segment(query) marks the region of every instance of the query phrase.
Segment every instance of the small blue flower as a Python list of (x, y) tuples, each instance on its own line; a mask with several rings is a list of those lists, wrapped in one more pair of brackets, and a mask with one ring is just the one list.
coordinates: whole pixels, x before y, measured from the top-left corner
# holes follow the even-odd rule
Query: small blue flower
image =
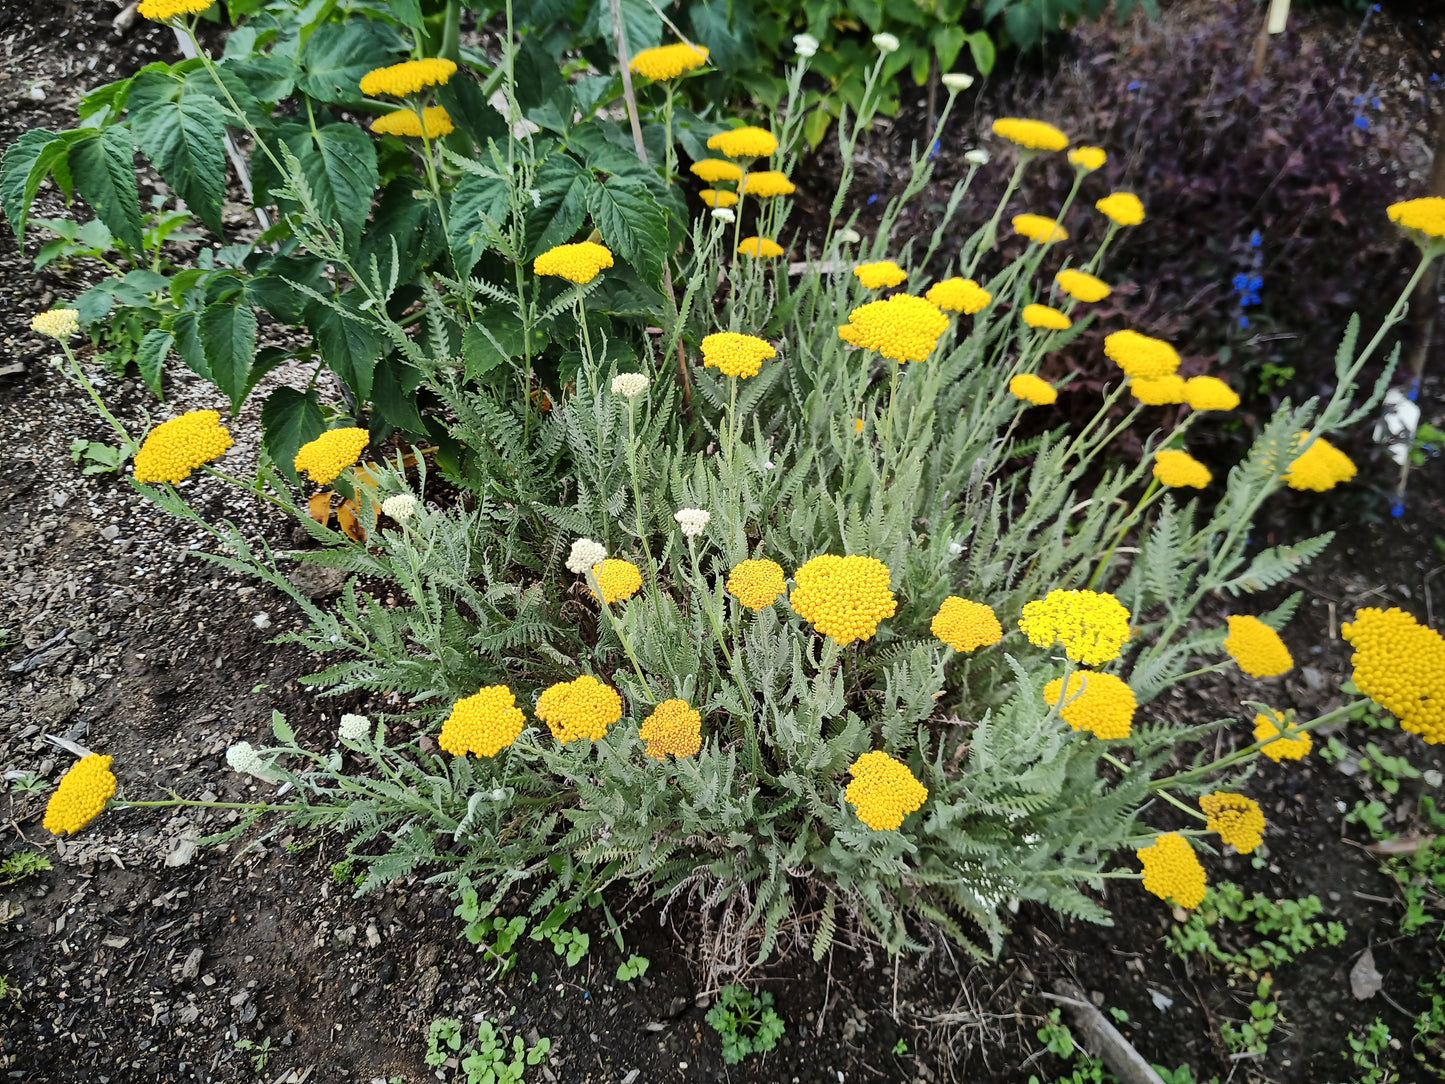
[(1138, 90), (1142, 86), (1141, 82), (1137, 81), (1131, 81), (1127, 86), (1127, 90)]
[(1363, 104), (1364, 100), (1363, 96), (1357, 94), (1352, 101), (1355, 106), (1359, 106)]
[(1439, 73), (1432, 73), (1430, 76), (1430, 82), (1438, 82), (1440, 78)]
[(1411, 384), (1406, 393), (1407, 399), (1412, 402), (1417, 401), (1419, 392), (1419, 379), (1417, 378)]
[(1405, 509), (1403, 501), (1396, 500), (1391, 506), (1390, 512), (1392, 516), (1397, 518), (1403, 516)]
[(879, 197), (879, 193), (872, 193), (868, 198), (866, 202), (869, 205), (875, 204)]
[(1369, 126), (1369, 122), (1367, 118), (1362, 115), (1354, 117), (1354, 125), (1363, 130), (1368, 130)]
[(1252, 231), (1249, 237), (1249, 243), (1251, 247), (1259, 247), (1262, 242), (1262, 237), (1260, 232), (1257, 229)]
[(936, 158), (940, 152), (940, 141), (935, 140), (930, 149), (928, 157), (932, 159)]
[(1248, 328), (1250, 324), (1248, 317), (1242, 313), (1238, 318), (1239, 328)]
[(1381, 99), (1377, 96), (1371, 98), (1371, 102), (1372, 106), (1378, 111), (1381, 107)]
[(1242, 292), (1248, 288), (1249, 276), (1243, 273), (1237, 273), (1233, 278), (1232, 283), (1232, 287), (1235, 292)]

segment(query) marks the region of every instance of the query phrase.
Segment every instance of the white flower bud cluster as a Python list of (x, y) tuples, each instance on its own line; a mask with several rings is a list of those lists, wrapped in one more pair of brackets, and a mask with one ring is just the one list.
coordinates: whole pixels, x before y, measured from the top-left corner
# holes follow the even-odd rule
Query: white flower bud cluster
[(725, 224), (730, 224), (736, 221), (736, 214), (729, 208), (720, 208), (714, 208), (711, 212), (712, 218), (716, 221)]
[(710, 521), (710, 513), (705, 510), (694, 508), (682, 508), (675, 513), (674, 518), (684, 535), (689, 538), (695, 537), (703, 532)]
[(370, 736), (371, 726), (369, 719), (365, 716), (347, 713), (341, 716), (339, 727), (339, 735), (342, 740), (357, 742), (366, 740)]
[(965, 161), (974, 166), (982, 166), (987, 164), (990, 159), (990, 155), (986, 150), (980, 149), (973, 149), (966, 152), (964, 156)]
[(635, 397), (647, 388), (650, 381), (646, 375), (639, 373), (623, 373), (614, 376), (611, 385), (612, 392), (630, 399)]
[(240, 741), (229, 747), (226, 754), (227, 764), (236, 772), (252, 775), (263, 780), (271, 781), (272, 777), (267, 773), (265, 765), (258, 752), (247, 741)]
[(796, 35), (792, 39), (798, 56), (805, 58), (811, 58), (816, 54), (820, 46), (818, 39), (809, 34), (804, 33)]
[(586, 537), (575, 540), (565, 566), (576, 575), (584, 575), (607, 557), (607, 552), (605, 546)]
[(974, 84), (974, 77), (965, 73), (949, 73), (941, 76), (941, 80), (945, 87), (951, 91), (960, 92), (968, 89)]
[(896, 52), (900, 47), (901, 43), (897, 37), (891, 33), (882, 32), (872, 35), (872, 43), (878, 48), (880, 52), (886, 55)]
[(398, 494), (387, 498), (383, 501), (381, 507), (384, 514), (397, 522), (402, 522), (412, 517), (416, 513), (417, 501), (411, 494)]

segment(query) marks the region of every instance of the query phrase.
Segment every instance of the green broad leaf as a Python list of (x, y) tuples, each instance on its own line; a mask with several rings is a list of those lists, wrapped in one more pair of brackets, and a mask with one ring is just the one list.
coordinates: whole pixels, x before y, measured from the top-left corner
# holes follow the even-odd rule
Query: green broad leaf
[(418, 0), (388, 0), (387, 5), (395, 19), (410, 29), (419, 33), (423, 33), (423, 16)]
[(468, 274), (499, 231), (505, 227), (510, 211), (509, 185), (505, 179), (498, 177), (484, 177), (469, 173), (463, 176), (452, 193), (448, 210), (449, 242), (459, 276)]
[(395, 177), (383, 190), (371, 222), (367, 225), (358, 248), (356, 265), (364, 277), (372, 276), (375, 261), (375, 274), (380, 277), (383, 287), (388, 287), (393, 279), (400, 285), (411, 281), (419, 268), (428, 264), (444, 250), (445, 241), (435, 203), (415, 196), (416, 182), (412, 176)]
[(256, 346), (257, 320), (249, 305), (240, 298), (234, 301), (213, 303), (201, 313), (198, 323), (199, 336), (211, 379), (230, 399), (233, 415), (238, 411), (248, 389), (248, 379)]
[[(566, 86), (557, 61), (537, 40), (536, 36), (530, 35), (522, 38), (513, 61), (514, 92), (518, 105), (524, 113), (543, 104), (558, 90)], [(604, 6), (609, 0), (602, 0)]]
[(567, 155), (555, 154), (543, 161), (536, 178), (538, 205), (529, 209), (526, 216), (527, 238), (527, 259), (531, 260), (551, 247), (569, 241), (585, 221), (590, 190), (597, 183), (591, 171), (583, 168), (576, 160)]
[(130, 128), (116, 126), (97, 131), (85, 131), (69, 146), (68, 165), (78, 191), (116, 238), (134, 250), (142, 248), (141, 220), (134, 165), (134, 146)]
[(292, 483), (300, 484), (294, 465), (295, 456), (303, 445), (317, 438), (327, 428), (314, 387), (304, 392), (290, 387), (281, 387), (270, 393), (262, 407), (262, 444), (278, 468)]
[(939, 70), (943, 72), (951, 71), (964, 44), (967, 36), (963, 28), (957, 25), (949, 25), (936, 27), (930, 37), (938, 59)]
[[(323, 362), (346, 384), (358, 401), (365, 402), (371, 399), (374, 370), (386, 347), (387, 341), (381, 331), (372, 326), (339, 312), (330, 305), (314, 303), (309, 307), (307, 323), (316, 339)], [(358, 312), (359, 295), (354, 291), (349, 291), (339, 302), (352, 312)]]
[[(663, 35), (662, 18), (652, 0), (620, 0), (619, 5), (628, 50), (634, 55), (642, 50), (661, 44)], [(606, 42), (609, 49), (615, 47), (615, 34), (611, 10), (612, 0), (592, 0), (585, 30)]]
[(234, 74), (258, 102), (276, 103), (290, 96), (294, 90), (298, 72), (295, 63), (284, 57), (262, 54), (242, 58), (228, 59), (220, 66), (221, 72)]
[(446, 108), (457, 129), (467, 136), (478, 147), (485, 148), (489, 140), (495, 140), (504, 145), (507, 137), (506, 123), (501, 113), (489, 104), (481, 83), (466, 67), (451, 77), (445, 85), (435, 88), (437, 101)]
[(124, 109), (130, 87), (134, 76), (97, 87), (82, 96), (78, 105), (78, 114), (83, 127), (99, 127), (118, 118)]
[(287, 141), (305, 173), (322, 213), (340, 223), (348, 249), (354, 250), (371, 207), (372, 197), (379, 180), (375, 145), (370, 137), (357, 126), (339, 122), (324, 126), (313, 133), (305, 129)]
[(668, 233), (665, 213), (645, 185), (614, 177), (603, 184), (594, 185), (588, 192), (588, 209), (603, 238), (603, 242), (631, 264), (647, 284), (656, 288), (660, 287), (668, 246)]
[(217, 236), (224, 236), (221, 212), (225, 191), (225, 126), (221, 112), (214, 99), (206, 95), (185, 92), (182, 84), (177, 83), (178, 95), (173, 99), (157, 101), (131, 113), (131, 124), (137, 143), (164, 179), (180, 196), (192, 212)]
[(978, 31), (966, 35), (966, 40), (974, 62), (978, 70), (982, 75), (987, 76), (992, 72), (996, 58), (996, 46), (990, 35), (983, 31)]
[(418, 411), (415, 393), (423, 378), (423, 373), (392, 355), (381, 360), (375, 368), (373, 376), (372, 403), (378, 417), (389, 425), (415, 435), (426, 433), (425, 421)]
[(187, 367), (207, 381), (214, 382), (211, 371), (200, 336), (198, 314), (193, 311), (184, 311), (175, 318), (172, 327), (177, 352)]
[(34, 129), (24, 133), (6, 149), (0, 163), (0, 208), (22, 246), (29, 211), (41, 184), (57, 165), (66, 161), (68, 142), (48, 129)]
[(256, 263), (254, 277), (248, 278), (244, 287), (247, 300), (282, 323), (295, 325), (303, 322), (310, 299), (293, 285), (298, 283), (321, 292), (326, 292), (327, 288), (324, 276), (325, 263), (317, 257), (276, 254)]
[(321, 23), (306, 41), (299, 54), (300, 70), (296, 77), (296, 87), (314, 99), (330, 103), (351, 103), (364, 99), (359, 88), (360, 79), (371, 70), (398, 62), (407, 51), (406, 43), (393, 27), (379, 20), (366, 18), (355, 18)]
[(158, 328), (148, 331), (137, 349), (136, 360), (139, 371), (146, 384), (159, 398), (163, 399), (162, 380), (163, 363), (171, 348), (174, 341), (173, 333)]

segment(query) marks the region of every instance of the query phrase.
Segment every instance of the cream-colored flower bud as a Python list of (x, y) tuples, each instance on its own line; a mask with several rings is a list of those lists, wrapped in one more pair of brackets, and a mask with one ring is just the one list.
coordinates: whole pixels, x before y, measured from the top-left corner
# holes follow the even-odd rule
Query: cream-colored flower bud
[(892, 33), (881, 32), (872, 36), (872, 43), (878, 48), (880, 52), (886, 55), (896, 52), (900, 47), (900, 40)]
[(575, 540), (565, 565), (569, 571), (579, 575), (584, 575), (596, 565), (601, 563), (608, 555), (605, 546), (586, 537)]
[(30, 324), (31, 329), (39, 333), (62, 341), (67, 340), (78, 333), (78, 315), (75, 309), (53, 309), (35, 315)]
[(341, 739), (349, 741), (362, 741), (368, 738), (371, 732), (371, 724), (367, 717), (360, 715), (347, 713), (341, 716), (339, 724), (339, 735)]
[(631, 399), (638, 395), (647, 388), (650, 380), (645, 374), (637, 373), (623, 373), (614, 376), (611, 385), (612, 393)]
[(736, 221), (736, 214), (729, 208), (718, 207), (711, 211), (712, 218), (716, 221), (723, 224), (730, 224)]
[(796, 35), (792, 39), (797, 53), (800, 57), (807, 58), (813, 57), (821, 46), (817, 38), (809, 34), (804, 33)]
[(941, 80), (946, 88), (954, 92), (960, 92), (968, 89), (974, 84), (974, 79), (971, 75), (964, 73), (950, 73), (942, 75)]
[(686, 537), (691, 538), (701, 534), (710, 521), (710, 513), (706, 510), (694, 508), (682, 508), (675, 513), (674, 518), (679, 525), (682, 532)]
[(417, 501), (411, 494), (398, 494), (387, 498), (383, 501), (381, 507), (384, 514), (397, 522), (401, 522), (412, 517), (416, 511)]
[(240, 741), (229, 747), (226, 753), (227, 763), (234, 771), (251, 775), (263, 780), (272, 781), (272, 777), (267, 773), (264, 762), (256, 750), (247, 741)]
[(964, 156), (966, 162), (976, 167), (986, 165), (990, 159), (990, 155), (986, 150), (980, 149), (973, 149), (966, 152)]

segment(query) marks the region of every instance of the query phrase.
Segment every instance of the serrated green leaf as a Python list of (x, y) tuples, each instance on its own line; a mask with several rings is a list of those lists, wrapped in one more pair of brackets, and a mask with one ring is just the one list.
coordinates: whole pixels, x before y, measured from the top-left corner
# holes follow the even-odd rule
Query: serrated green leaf
[(177, 352), (187, 367), (204, 379), (214, 382), (200, 337), (198, 314), (193, 311), (185, 311), (177, 315), (172, 326)]
[(211, 379), (230, 399), (233, 414), (238, 411), (248, 389), (248, 379), (255, 351), (257, 320), (249, 305), (239, 298), (231, 302), (220, 302), (210, 305), (201, 313), (198, 323), (199, 338)]
[(295, 484), (299, 481), (294, 465), (294, 459), (301, 446), (317, 438), (327, 428), (314, 387), (304, 392), (290, 387), (281, 387), (270, 393), (262, 407), (262, 444), (278, 469)]
[(130, 130), (123, 126), (114, 126), (98, 131), (85, 131), (69, 146), (68, 165), (78, 191), (116, 238), (135, 250), (142, 248), (140, 209), (134, 167), (134, 147)]
[(30, 208), (41, 184), (57, 163), (66, 161), (68, 142), (48, 129), (34, 129), (24, 133), (6, 149), (0, 163), (0, 208), (23, 247), (26, 222)]
[(458, 275), (467, 275), (489, 245), (497, 230), (504, 228), (510, 212), (510, 196), (508, 182), (502, 178), (466, 174), (452, 191), (448, 213), (449, 240)]
[(164, 179), (181, 197), (192, 212), (216, 235), (223, 236), (221, 212), (225, 189), (224, 119), (216, 101), (207, 95), (186, 91), (184, 85), (177, 81), (175, 97), (155, 101), (131, 113), (131, 124), (137, 143)]
[(527, 244), (527, 259), (532, 259), (553, 246), (569, 241), (586, 219), (590, 189), (597, 183), (591, 171), (583, 168), (575, 159), (563, 154), (553, 154), (543, 162), (537, 173), (538, 205), (529, 209), (526, 216)]
[(174, 341), (174, 336), (170, 332), (158, 328), (148, 331), (137, 349), (136, 358), (137, 366), (144, 381), (158, 397), (163, 399), (162, 382), (163, 363)]
[[(315, 336), (323, 361), (346, 385), (360, 402), (371, 399), (374, 369), (386, 346), (386, 340), (382, 333), (370, 325), (346, 315), (329, 306), (318, 304), (311, 305), (307, 323)], [(357, 311), (357, 297), (344, 295), (340, 302), (353, 312)]]
[(397, 62), (407, 50), (406, 44), (394, 28), (376, 19), (353, 18), (320, 24), (306, 41), (299, 54), (300, 70), (296, 77), (296, 87), (317, 100), (333, 103), (348, 103), (362, 100), (359, 81), (368, 71)]
[(603, 184), (593, 184), (588, 193), (589, 211), (603, 238), (603, 242), (629, 262), (649, 286), (660, 287), (667, 250), (668, 235), (665, 214), (648, 189), (639, 183), (613, 177)]

